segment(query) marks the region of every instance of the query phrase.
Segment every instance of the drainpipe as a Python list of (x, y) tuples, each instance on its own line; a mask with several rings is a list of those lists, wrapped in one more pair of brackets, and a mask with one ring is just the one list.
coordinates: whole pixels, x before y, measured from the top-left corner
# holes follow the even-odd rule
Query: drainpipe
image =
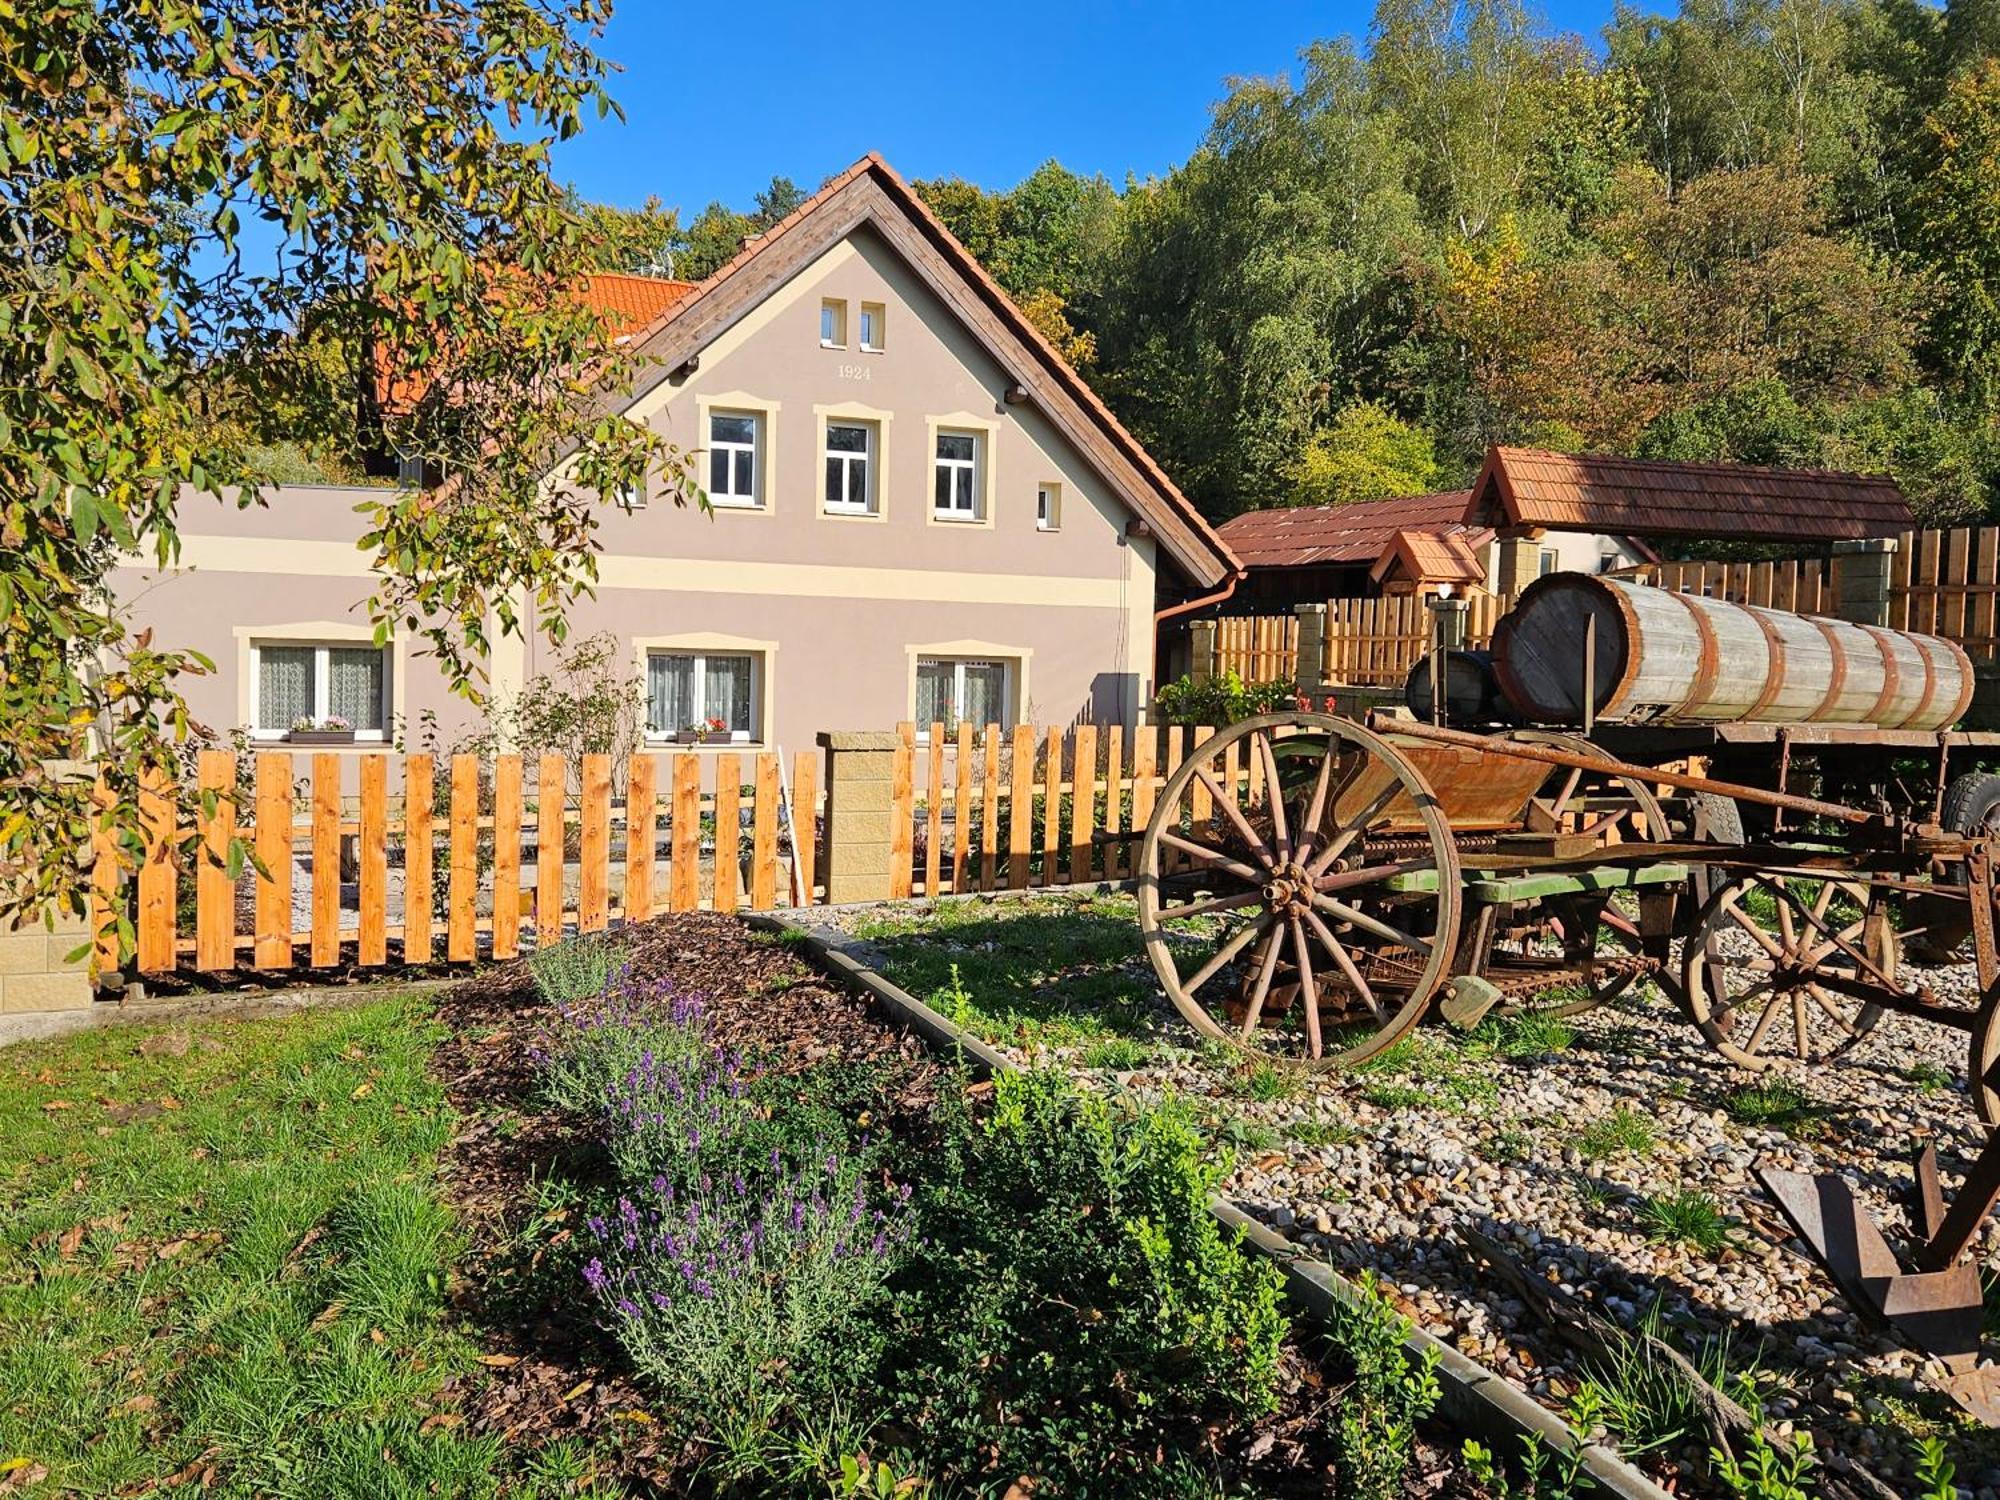
[(1246, 574), (1238, 570), (1221, 589), (1155, 612), (1154, 625), (1153, 675), (1157, 684), (1160, 667), (1159, 644), (1161, 627), (1169, 620), (1222, 602), (1229, 599)]

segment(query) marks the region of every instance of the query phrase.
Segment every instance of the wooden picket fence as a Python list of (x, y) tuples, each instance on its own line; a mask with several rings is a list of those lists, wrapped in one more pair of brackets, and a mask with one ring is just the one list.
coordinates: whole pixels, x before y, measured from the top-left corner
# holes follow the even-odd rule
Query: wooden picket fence
[[(892, 783), (891, 897), (898, 899), (1127, 880), (1137, 875), (1138, 839), (1153, 814), (1159, 790), (1190, 752), (1217, 732), (1213, 726), (983, 726), (919, 726), (899, 724)], [(1261, 768), (1236, 764), (1232, 749), (1217, 780), (1253, 798), (1261, 791)], [(1206, 792), (1196, 790), (1197, 816), (1205, 816)]]
[[(1342, 598), (1327, 601), (1325, 645), (1321, 677), (1326, 683), (1399, 688), (1420, 659), (1430, 650), (1434, 616), (1423, 598), (1411, 595), (1387, 595), (1374, 598)], [(1481, 591), (1467, 595), (1466, 646), (1481, 649), (1490, 643), (1493, 627), (1506, 606), (1498, 597)]]
[[(342, 965), (420, 964), (516, 956), (527, 928), (539, 943), (664, 911), (760, 909), (813, 902), (819, 773), (817, 752), (797, 753), (787, 786), (778, 753), (636, 754), (623, 768), (624, 796), (615, 798), (611, 756), (582, 756), (575, 791), (563, 756), (453, 757), (313, 754), (303, 782), (293, 753), (259, 751), (245, 767), (232, 752), (201, 753), (194, 827), (176, 831), (171, 789), (157, 783), (141, 797), (147, 847), (132, 880), (101, 849), (94, 885), (102, 966), (117, 968), (115, 918), (131, 922), (139, 971), (321, 968)], [(257, 854), (232, 875), (227, 850), (238, 840)], [(400, 773), (400, 796), (390, 796), (392, 760)]]
[(1298, 621), (1294, 615), (1226, 616), (1217, 621), (1215, 670), (1218, 676), (1232, 671), (1245, 682), (1265, 682), (1295, 677), (1298, 643)]
[[(1892, 627), (1940, 635), (1953, 640), (1974, 657), (2000, 656), (2000, 526), (1903, 532), (1892, 560), (1889, 621)], [(1648, 571), (1649, 581), (1680, 591), (1806, 613), (1833, 614), (1838, 606), (1828, 559), (1810, 558), (1757, 563), (1706, 561), (1666, 563)]]

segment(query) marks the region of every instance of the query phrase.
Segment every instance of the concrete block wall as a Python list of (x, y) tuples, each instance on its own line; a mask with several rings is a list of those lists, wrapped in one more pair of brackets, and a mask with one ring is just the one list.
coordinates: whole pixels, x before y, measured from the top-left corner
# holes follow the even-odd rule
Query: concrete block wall
[(58, 918), (53, 930), (38, 920), (0, 931), (0, 1014), (21, 1014), (87, 1008), (95, 996), (90, 976), (88, 951), (72, 963), (66, 956), (90, 943), (90, 931), (84, 918)]

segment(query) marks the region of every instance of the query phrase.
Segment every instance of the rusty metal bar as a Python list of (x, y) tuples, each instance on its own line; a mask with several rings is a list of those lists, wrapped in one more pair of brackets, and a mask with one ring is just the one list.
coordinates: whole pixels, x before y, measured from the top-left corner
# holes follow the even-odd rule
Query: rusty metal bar
[(1416, 721), (1386, 720), (1379, 726), (1384, 733), (1476, 750), (1486, 754), (1639, 779), (1648, 782), (1730, 797), (1737, 800), (1858, 825), (1892, 826), (1890, 817), (1835, 803), (1622, 762), (1599, 756), (1587, 756), (1560, 748), (1422, 724)]
[(2000, 1196), (2000, 1133), (1992, 1136), (1970, 1168), (1960, 1189), (1945, 1212), (1943, 1222), (1935, 1234), (1916, 1249), (1913, 1259), (1921, 1271), (1941, 1271), (1954, 1265), (1977, 1233), (1980, 1224)]

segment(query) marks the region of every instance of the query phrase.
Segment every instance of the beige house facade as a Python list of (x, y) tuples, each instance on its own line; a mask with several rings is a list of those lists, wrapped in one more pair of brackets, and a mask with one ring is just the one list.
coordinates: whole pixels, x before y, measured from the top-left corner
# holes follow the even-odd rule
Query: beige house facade
[[(598, 589), (568, 612), (571, 640), (607, 632), (645, 690), (649, 736), (664, 745), (700, 726), (714, 747), (807, 749), (821, 730), (885, 728), (900, 720), (1136, 723), (1152, 693), (1155, 612), (1166, 603), (1228, 584), (1236, 559), (1146, 454), (886, 166), (872, 156), (849, 170), (635, 335), (646, 374), (618, 406), (694, 456), (709, 510), (677, 507), (658, 494), (603, 511)], [(450, 693), (416, 641), (374, 646), (362, 605), (372, 587), (352, 490), (286, 486), (252, 509), (198, 497), (183, 505), (181, 565), (163, 576), (135, 568), (117, 581), (142, 626), (213, 659), (215, 674), (187, 683), (189, 701), (205, 724), (278, 745), (295, 719), (339, 716), (356, 727), (354, 753), (413, 740), (433, 717), (446, 744), (478, 714)], [(487, 668), (501, 697), (553, 665), (556, 650), (538, 635), (500, 641)]]

